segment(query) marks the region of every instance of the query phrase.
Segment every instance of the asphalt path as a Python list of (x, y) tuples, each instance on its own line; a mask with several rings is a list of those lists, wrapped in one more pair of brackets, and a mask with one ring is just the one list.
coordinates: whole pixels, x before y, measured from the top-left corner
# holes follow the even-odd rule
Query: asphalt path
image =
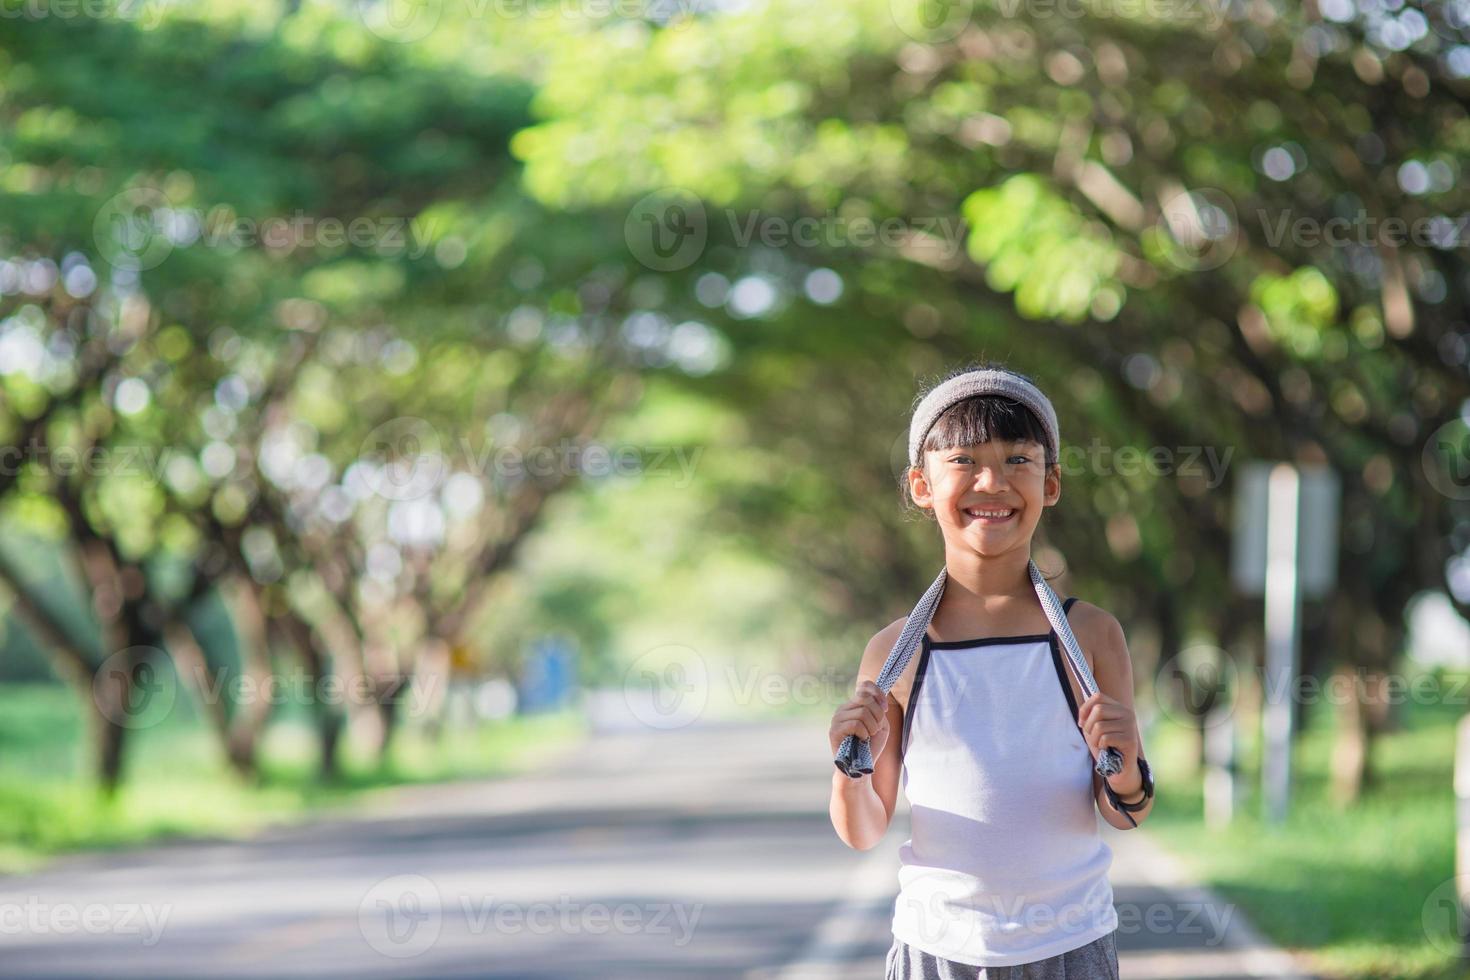
[[(275, 828), (246, 841), (183, 841), (122, 852), (66, 856), (34, 875), (0, 878), (0, 977), (296, 977), (685, 978), (881, 977), (896, 886), (897, 848), (908, 835), (903, 811), (879, 848), (852, 852), (835, 837), (827, 817), (828, 767), (824, 723), (784, 721), (756, 724), (694, 724), (668, 731), (615, 725), (535, 774), (397, 790), (312, 823)], [(1234, 908), (1196, 889), (1139, 833), (1110, 832), (1124, 978), (1288, 976), (1290, 962), (1261, 942)]]

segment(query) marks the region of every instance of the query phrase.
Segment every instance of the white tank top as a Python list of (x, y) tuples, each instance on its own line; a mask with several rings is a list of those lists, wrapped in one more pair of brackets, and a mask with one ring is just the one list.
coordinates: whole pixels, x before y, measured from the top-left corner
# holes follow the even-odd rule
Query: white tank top
[(1093, 790), (1093, 759), (1076, 721), (1076, 705), (1055, 633), (941, 642), (924, 636), (900, 743), (903, 747), (902, 785), (910, 807), (911, 839), (900, 848), (899, 892), (892, 922), (893, 935), (916, 948), (954, 962), (984, 967), (1021, 965), (1076, 949), (1113, 931), (1119, 925), (1108, 876), (1113, 853), (1101, 839)]

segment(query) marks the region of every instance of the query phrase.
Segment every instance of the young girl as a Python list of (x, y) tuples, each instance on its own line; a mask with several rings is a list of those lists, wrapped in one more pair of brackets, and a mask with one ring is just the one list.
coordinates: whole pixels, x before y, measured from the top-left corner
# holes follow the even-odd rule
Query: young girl
[[(919, 647), (886, 692), (878, 682), (907, 620), (897, 620), (873, 636), (862, 658), (856, 695), (834, 713), (829, 737), (834, 755), (848, 736), (867, 740), (873, 761), (870, 775), (835, 771), (829, 814), (840, 839), (862, 851), (877, 845), (891, 821), (900, 781), (911, 807), (911, 839), (900, 848), (901, 866), (886, 979), (1119, 980), (1115, 939), (1118, 921), (1107, 876), (1112, 851), (1100, 838), (1096, 813), (1121, 830), (1139, 825), (1151, 808), (1153, 787), (1133, 712), (1130, 657), (1119, 621), (1098, 607), (1071, 598), (1062, 606), (1098, 692), (1088, 697), (1046, 616), (1041, 597), (1044, 586), (1030, 576), (1032, 539), (1044, 510), (1060, 498), (1059, 436), (1052, 404), (1028, 378), (998, 366), (957, 372), (923, 396), (911, 419), (907, 489), (915, 504), (932, 514), (943, 534), (946, 577)], [(1093, 761), (1110, 746), (1122, 757), (1122, 770), (1103, 778)]]

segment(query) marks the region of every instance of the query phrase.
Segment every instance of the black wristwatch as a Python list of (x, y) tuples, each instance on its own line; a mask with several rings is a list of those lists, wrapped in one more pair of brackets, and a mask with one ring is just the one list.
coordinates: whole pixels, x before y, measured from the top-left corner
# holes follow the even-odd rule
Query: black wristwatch
[(1140, 755), (1137, 760), (1142, 778), (1143, 797), (1138, 801), (1131, 803), (1124, 803), (1105, 777), (1103, 781), (1104, 789), (1111, 804), (1126, 816), (1135, 828), (1138, 824), (1131, 814), (1145, 808), (1154, 795), (1155, 784), (1151, 770), (1145, 758)]

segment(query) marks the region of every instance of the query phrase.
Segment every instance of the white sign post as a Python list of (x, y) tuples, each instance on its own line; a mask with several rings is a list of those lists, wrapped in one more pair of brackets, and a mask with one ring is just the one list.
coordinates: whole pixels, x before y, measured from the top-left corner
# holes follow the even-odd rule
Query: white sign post
[(1293, 718), (1292, 691), (1298, 671), (1300, 628), (1300, 600), (1297, 569), (1299, 540), (1298, 515), (1300, 500), (1300, 478), (1295, 468), (1282, 463), (1269, 474), (1267, 520), (1267, 561), (1265, 584), (1265, 704), (1263, 714), (1263, 747), (1262, 772), (1263, 794), (1268, 822), (1279, 824), (1285, 820), (1289, 801)]
[(1237, 489), (1231, 577), (1243, 593), (1264, 596), (1265, 640), (1262, 783), (1265, 817), (1270, 824), (1285, 821), (1290, 799), (1292, 734), (1295, 723), (1294, 700), (1299, 664), (1301, 599), (1326, 595), (1335, 583), (1340, 484), (1334, 472), (1324, 467), (1300, 467), (1287, 463), (1255, 463), (1246, 465)]
[(1234, 713), (1230, 705), (1221, 704), (1212, 709), (1205, 719), (1204, 752), (1206, 765), (1203, 783), (1203, 791), (1206, 825), (1213, 829), (1219, 829), (1228, 825), (1233, 818), (1240, 794), (1236, 758), (1236, 737)]

